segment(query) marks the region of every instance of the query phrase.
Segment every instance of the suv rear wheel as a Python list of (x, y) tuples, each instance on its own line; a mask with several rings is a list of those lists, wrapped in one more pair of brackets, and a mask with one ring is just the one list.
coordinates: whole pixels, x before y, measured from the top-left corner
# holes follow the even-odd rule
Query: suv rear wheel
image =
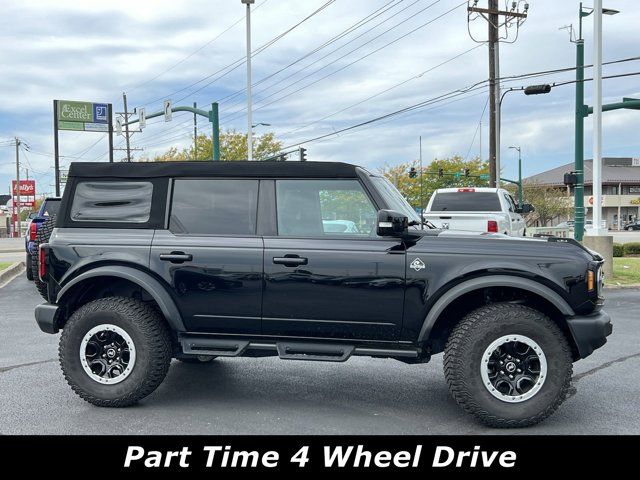
[(452, 396), (461, 407), (486, 424), (493, 427), (522, 427), (536, 424), (552, 414), (566, 398), (572, 374), (572, 357), (566, 338), (558, 326), (542, 313), (525, 305), (503, 303), (484, 306), (468, 314), (454, 329), (449, 338), (444, 355), (444, 371)]
[(131, 405), (153, 392), (166, 376), (172, 356), (171, 338), (167, 326), (158, 312), (147, 304), (130, 298), (111, 297), (92, 301), (75, 311), (63, 329), (59, 346), (59, 359), (65, 378), (76, 394), (88, 402), (102, 407), (123, 407)]

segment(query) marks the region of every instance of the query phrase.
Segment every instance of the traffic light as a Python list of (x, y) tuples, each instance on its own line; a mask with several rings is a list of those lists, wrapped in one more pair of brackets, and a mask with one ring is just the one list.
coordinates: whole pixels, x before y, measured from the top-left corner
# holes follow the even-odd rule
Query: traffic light
[(439, 168), (438, 172), (438, 176), (441, 177), (443, 177), (444, 173), (443, 168)]
[(467, 177), (469, 176), (470, 172), (470, 171), (467, 167), (464, 171), (464, 176)]
[(307, 159), (307, 152), (306, 148), (300, 147), (299, 148), (299, 153), (300, 161), (306, 161)]
[(411, 167), (409, 173), (409, 177), (412, 178), (416, 178), (417, 176), (417, 171), (415, 167)]
[(577, 184), (578, 182), (577, 176), (576, 172), (571, 171), (573, 172), (564, 173), (564, 184), (567, 186), (573, 186)]
[(535, 85), (527, 86), (524, 90), (524, 94), (527, 95), (533, 95), (546, 94), (550, 92), (552, 87), (548, 84), (542, 84), (540, 85)]

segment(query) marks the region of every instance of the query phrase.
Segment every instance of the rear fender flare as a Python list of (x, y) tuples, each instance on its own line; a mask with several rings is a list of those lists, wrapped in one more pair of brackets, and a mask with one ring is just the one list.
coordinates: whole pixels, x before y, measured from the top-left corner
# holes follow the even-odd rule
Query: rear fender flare
[(57, 304), (64, 304), (65, 297), (75, 286), (92, 278), (101, 277), (116, 277), (128, 280), (138, 285), (153, 297), (172, 329), (176, 331), (186, 331), (182, 317), (174, 301), (166, 289), (159, 281), (148, 274), (132, 267), (116, 265), (99, 267), (83, 273), (69, 281), (59, 292), (56, 299)]

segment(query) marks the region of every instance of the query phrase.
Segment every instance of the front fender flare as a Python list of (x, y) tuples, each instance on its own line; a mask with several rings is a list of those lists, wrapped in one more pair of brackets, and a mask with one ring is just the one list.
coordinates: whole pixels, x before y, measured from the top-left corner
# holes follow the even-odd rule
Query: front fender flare
[(149, 274), (132, 267), (117, 265), (112, 265), (108, 266), (102, 266), (83, 273), (69, 281), (59, 292), (56, 299), (56, 304), (63, 304), (65, 299), (65, 295), (69, 293), (73, 287), (89, 279), (97, 277), (116, 277), (128, 280), (138, 285), (152, 296), (158, 305), (170, 326), (177, 331), (186, 331), (182, 317), (174, 301), (163, 285)]
[(569, 304), (556, 292), (539, 282), (526, 278), (509, 275), (489, 275), (471, 279), (456, 285), (443, 294), (434, 304), (428, 313), (419, 334), (418, 341), (423, 341), (429, 338), (430, 333), (433, 326), (440, 315), (449, 305), (461, 296), (474, 290), (490, 287), (511, 287), (529, 291), (542, 297), (554, 304), (564, 316), (573, 316), (575, 313)]

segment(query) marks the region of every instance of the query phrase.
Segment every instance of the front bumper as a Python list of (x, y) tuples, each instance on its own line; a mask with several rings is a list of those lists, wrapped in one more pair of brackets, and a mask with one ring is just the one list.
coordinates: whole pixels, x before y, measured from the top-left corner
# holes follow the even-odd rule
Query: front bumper
[(605, 312), (601, 310), (592, 314), (581, 316), (575, 316), (567, 318), (567, 323), (576, 344), (580, 358), (584, 358), (588, 356), (606, 343), (607, 338), (612, 332), (612, 325), (610, 316)]
[(49, 303), (43, 303), (35, 307), (35, 317), (39, 327), (43, 332), (53, 334), (57, 333), (59, 330), (56, 324), (57, 316), (59, 309), (57, 305)]

